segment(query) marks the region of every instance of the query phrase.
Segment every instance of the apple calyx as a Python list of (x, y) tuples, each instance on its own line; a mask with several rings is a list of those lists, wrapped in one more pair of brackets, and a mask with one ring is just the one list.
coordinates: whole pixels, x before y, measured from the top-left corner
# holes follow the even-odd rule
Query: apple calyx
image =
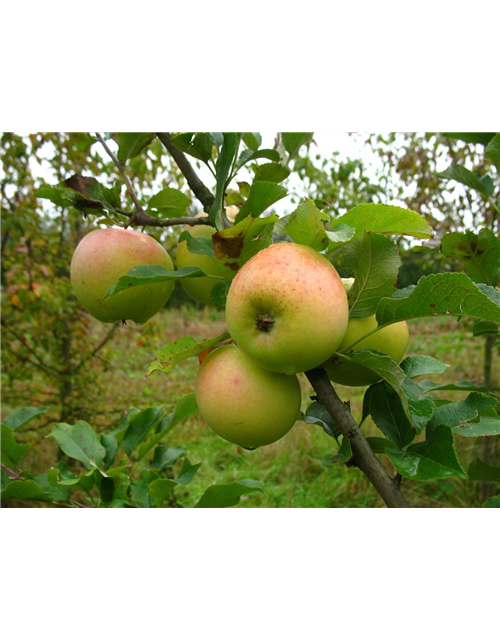
[(264, 315), (266, 316), (258, 316), (256, 320), (257, 327), (259, 331), (268, 332), (271, 330), (273, 323), (274, 325), (274, 320), (268, 315)]

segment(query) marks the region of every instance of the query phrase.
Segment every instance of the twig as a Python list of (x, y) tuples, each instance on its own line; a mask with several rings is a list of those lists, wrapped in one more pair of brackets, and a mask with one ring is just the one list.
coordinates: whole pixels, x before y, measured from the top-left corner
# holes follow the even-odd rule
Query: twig
[(88, 357), (84, 358), (75, 368), (74, 371), (77, 371), (100, 351), (113, 336), (119, 326), (119, 323), (115, 323), (111, 329), (106, 335), (102, 341), (93, 350)]
[(10, 475), (17, 480), (25, 480), (25, 478), (18, 475), (18, 474), (8, 467), (1, 463), (0, 464), (1, 468), (5, 470), (8, 474), (12, 474)]
[(215, 199), (212, 193), (200, 179), (183, 152), (176, 148), (171, 142), (171, 134), (166, 132), (162, 133), (155, 133), (159, 139), (173, 158), (179, 169), (186, 179), (190, 188), (203, 207), (204, 211), (209, 211)]
[(409, 507), (399, 488), (389, 476), (374, 453), (353, 417), (333, 388), (324, 369), (317, 368), (305, 373), (315, 391), (319, 402), (323, 405), (335, 422), (342, 434), (350, 440), (351, 448), (355, 458), (356, 464), (368, 478), (380, 495), (388, 507)]

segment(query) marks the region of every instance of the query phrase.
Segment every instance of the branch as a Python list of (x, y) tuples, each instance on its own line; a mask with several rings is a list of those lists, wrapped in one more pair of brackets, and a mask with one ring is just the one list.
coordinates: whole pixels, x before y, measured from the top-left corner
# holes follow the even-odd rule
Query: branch
[(209, 211), (215, 199), (212, 193), (200, 179), (194, 170), (184, 153), (175, 147), (171, 142), (171, 133), (156, 133), (157, 136), (169, 152), (173, 158), (181, 172), (187, 180), (188, 184), (196, 197), (203, 206), (204, 211)]
[(12, 478), (16, 479), (17, 480), (24, 480), (25, 478), (18, 475), (18, 474), (8, 467), (1, 463), (0, 464), (1, 468), (5, 470), (8, 474), (11, 474)]
[(356, 464), (368, 478), (380, 495), (388, 507), (409, 507), (399, 488), (398, 483), (393, 482), (372, 450), (358, 425), (333, 388), (324, 369), (316, 368), (305, 373), (315, 391), (319, 402), (323, 405), (335, 422), (342, 434), (350, 440), (351, 448), (355, 458)]

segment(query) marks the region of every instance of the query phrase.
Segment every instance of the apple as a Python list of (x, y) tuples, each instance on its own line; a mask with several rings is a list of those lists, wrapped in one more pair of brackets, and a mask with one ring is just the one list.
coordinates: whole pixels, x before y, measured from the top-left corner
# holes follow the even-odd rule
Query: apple
[[(207, 255), (191, 253), (188, 249), (186, 240), (178, 243), (176, 261), (178, 269), (186, 267), (199, 267), (207, 274), (221, 277), (215, 266), (214, 259)], [(180, 279), (181, 285), (186, 293), (192, 298), (207, 305), (213, 305), (211, 297), (211, 292), (216, 283), (220, 281), (209, 277), (199, 277), (197, 278), (186, 278)], [(216, 231), (214, 227), (207, 225), (197, 225), (195, 226), (187, 226), (186, 230), (190, 233), (193, 238), (211, 238)], [(207, 213), (201, 211), (196, 217), (208, 216)]]
[(140, 324), (144, 323), (159, 311), (169, 299), (174, 287), (174, 281), (138, 286), (119, 293), (109, 299), (104, 299), (107, 288), (137, 265), (157, 265), (173, 271), (173, 264), (171, 258), (162, 246), (151, 236), (134, 230), (117, 228), (107, 228), (92, 231), (83, 238), (76, 248), (71, 261), (70, 276), (74, 292), (79, 301), (89, 314), (101, 321), (107, 323), (130, 320)]
[(225, 208), (226, 216), (229, 221), (230, 222), (234, 224), (236, 218), (239, 212), (239, 208), (238, 208), (234, 206), (226, 206)]
[[(409, 333), (406, 320), (386, 326), (355, 345), (352, 350), (372, 349), (388, 355), (399, 363), (405, 354), (409, 341)], [(368, 386), (378, 381), (382, 378), (371, 370), (357, 363), (341, 362), (336, 363), (332, 358), (325, 367), (331, 381), (348, 386)], [(374, 329), (378, 326), (375, 316), (363, 318), (350, 318), (344, 338), (337, 349), (341, 351), (360, 338)]]
[(346, 292), (338, 273), (328, 260), (310, 247), (293, 243), (278, 243), (260, 251), (243, 266), (234, 278), (228, 293), (226, 307), (226, 319), (229, 332), (241, 350), (262, 367), (271, 371), (289, 374), (306, 371), (322, 364), (333, 354), (341, 342), (347, 327), (349, 310)]
[(214, 432), (228, 441), (248, 449), (254, 449), (277, 441), (288, 433), (296, 421), (301, 403), (301, 390), (297, 376), (292, 376), (271, 372), (260, 367), (249, 358), (235, 345), (227, 345), (218, 348), (208, 354), (199, 368), (196, 380), (195, 390), (198, 407), (203, 418)]

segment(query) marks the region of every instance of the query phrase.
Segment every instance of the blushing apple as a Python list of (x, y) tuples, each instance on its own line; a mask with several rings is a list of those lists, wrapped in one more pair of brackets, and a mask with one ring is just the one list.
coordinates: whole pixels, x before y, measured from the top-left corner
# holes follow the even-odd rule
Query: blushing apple
[(293, 243), (279, 243), (271, 246), (259, 252), (242, 267), (232, 282), (227, 298), (226, 309), (226, 320), (230, 334), (241, 349), (259, 365), (272, 371), (290, 374), (309, 370), (322, 364), (330, 357), (342, 341), (347, 325), (349, 312), (346, 292), (338, 273), (328, 260), (310, 247)]
[[(200, 267), (206, 274), (220, 277), (214, 263), (214, 259), (207, 255), (191, 253), (188, 249), (186, 240), (178, 243), (176, 261), (178, 269), (186, 267)], [(207, 305), (213, 305), (211, 294), (212, 289), (220, 280), (208, 277), (199, 277), (195, 278), (186, 278), (180, 279), (181, 285), (186, 293), (192, 298)], [(211, 238), (216, 231), (214, 227), (207, 225), (198, 225), (194, 226), (187, 226), (186, 229), (193, 238)], [(202, 212), (195, 217), (207, 216), (206, 212)]]
[(140, 324), (144, 323), (159, 311), (169, 299), (174, 287), (174, 281), (139, 286), (123, 291), (108, 299), (103, 299), (108, 287), (136, 266), (145, 265), (157, 265), (173, 271), (173, 264), (171, 258), (162, 246), (151, 236), (134, 230), (115, 228), (93, 230), (83, 238), (76, 248), (71, 261), (70, 277), (75, 295), (89, 314), (102, 322), (111, 323), (121, 320), (131, 320)]
[(212, 430), (224, 439), (248, 449), (252, 449), (275, 442), (288, 433), (297, 419), (301, 401), (301, 390), (297, 377), (268, 371), (258, 366), (239, 349), (234, 345), (227, 345), (218, 348), (208, 354), (199, 368), (195, 388), (197, 402), (200, 413)]
[[(359, 342), (353, 347), (354, 351), (365, 349), (372, 349), (388, 355), (399, 364), (405, 353), (409, 342), (409, 333), (406, 320), (386, 326)], [(331, 359), (325, 367), (331, 381), (348, 386), (368, 386), (378, 381), (382, 378), (371, 370), (357, 363), (345, 362), (336, 363)], [(360, 338), (374, 329), (378, 326), (375, 316), (364, 318), (350, 318), (344, 338), (337, 349), (341, 351)]]

